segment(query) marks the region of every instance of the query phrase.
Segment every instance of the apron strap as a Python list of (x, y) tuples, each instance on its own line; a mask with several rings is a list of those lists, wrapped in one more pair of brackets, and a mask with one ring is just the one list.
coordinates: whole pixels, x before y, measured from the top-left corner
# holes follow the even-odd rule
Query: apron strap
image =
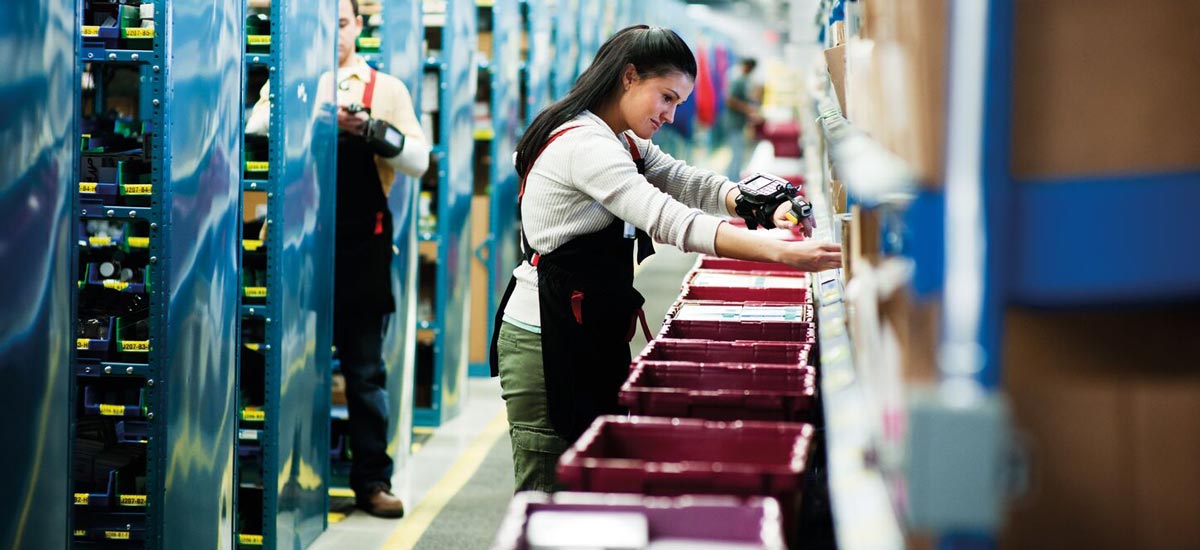
[(370, 71), (370, 75), (365, 86), (361, 104), (368, 112), (372, 106), (373, 98), (377, 76), (377, 72), (373, 67)]

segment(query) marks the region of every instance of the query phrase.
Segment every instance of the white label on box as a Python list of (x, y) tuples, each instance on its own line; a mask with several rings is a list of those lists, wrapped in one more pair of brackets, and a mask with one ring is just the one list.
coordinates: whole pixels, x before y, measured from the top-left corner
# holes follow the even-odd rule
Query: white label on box
[(689, 321), (762, 321), (807, 322), (811, 316), (807, 304), (779, 306), (744, 306), (738, 303), (722, 304), (706, 304), (685, 302), (678, 309), (674, 319)]
[(641, 550), (649, 544), (648, 522), (645, 514), (634, 512), (568, 511), (539, 511), (531, 514), (526, 525), (526, 539), (530, 550), (601, 548), (608, 550)]
[(688, 284), (692, 286), (709, 287), (725, 287), (763, 289), (767, 288), (800, 289), (808, 287), (808, 278), (803, 276), (765, 275), (749, 273), (734, 273), (703, 271), (698, 271)]

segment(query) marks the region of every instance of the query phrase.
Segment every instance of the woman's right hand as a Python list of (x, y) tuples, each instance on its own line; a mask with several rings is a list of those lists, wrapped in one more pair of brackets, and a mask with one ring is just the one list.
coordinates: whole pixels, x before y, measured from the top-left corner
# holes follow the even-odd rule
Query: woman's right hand
[(780, 262), (807, 272), (817, 272), (841, 267), (842, 263), (841, 248), (840, 244), (806, 240), (804, 241), (780, 241), (782, 248), (779, 259)]

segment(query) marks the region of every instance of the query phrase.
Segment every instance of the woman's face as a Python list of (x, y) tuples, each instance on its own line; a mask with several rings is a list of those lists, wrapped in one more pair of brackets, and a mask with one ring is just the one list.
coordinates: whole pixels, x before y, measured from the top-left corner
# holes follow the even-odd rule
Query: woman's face
[(663, 125), (673, 122), (676, 108), (687, 99), (694, 87), (694, 79), (680, 71), (673, 71), (662, 76), (639, 78), (633, 66), (629, 65), (621, 78), (624, 91), (619, 102), (620, 113), (626, 125), (641, 139), (650, 139)]

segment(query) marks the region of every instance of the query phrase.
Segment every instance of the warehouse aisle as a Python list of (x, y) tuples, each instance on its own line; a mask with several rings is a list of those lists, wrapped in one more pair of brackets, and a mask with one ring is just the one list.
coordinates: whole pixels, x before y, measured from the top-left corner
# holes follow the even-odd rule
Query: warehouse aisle
[[(398, 521), (375, 518), (358, 511), (335, 523), (313, 544), (312, 550), (360, 549), (413, 550), (471, 550), (488, 548), (505, 513), (513, 490), (511, 452), (498, 380), (490, 379), (470, 379), (468, 401), (460, 416), (437, 430), (393, 480), (395, 491), (409, 506), (406, 517)], [(683, 276), (695, 262), (696, 255), (684, 253), (671, 246), (657, 246), (657, 253), (638, 268), (634, 286), (646, 297), (645, 311), (652, 335), (657, 332), (667, 309), (678, 295)], [(633, 353), (639, 352), (646, 342), (640, 330), (630, 345)]]

